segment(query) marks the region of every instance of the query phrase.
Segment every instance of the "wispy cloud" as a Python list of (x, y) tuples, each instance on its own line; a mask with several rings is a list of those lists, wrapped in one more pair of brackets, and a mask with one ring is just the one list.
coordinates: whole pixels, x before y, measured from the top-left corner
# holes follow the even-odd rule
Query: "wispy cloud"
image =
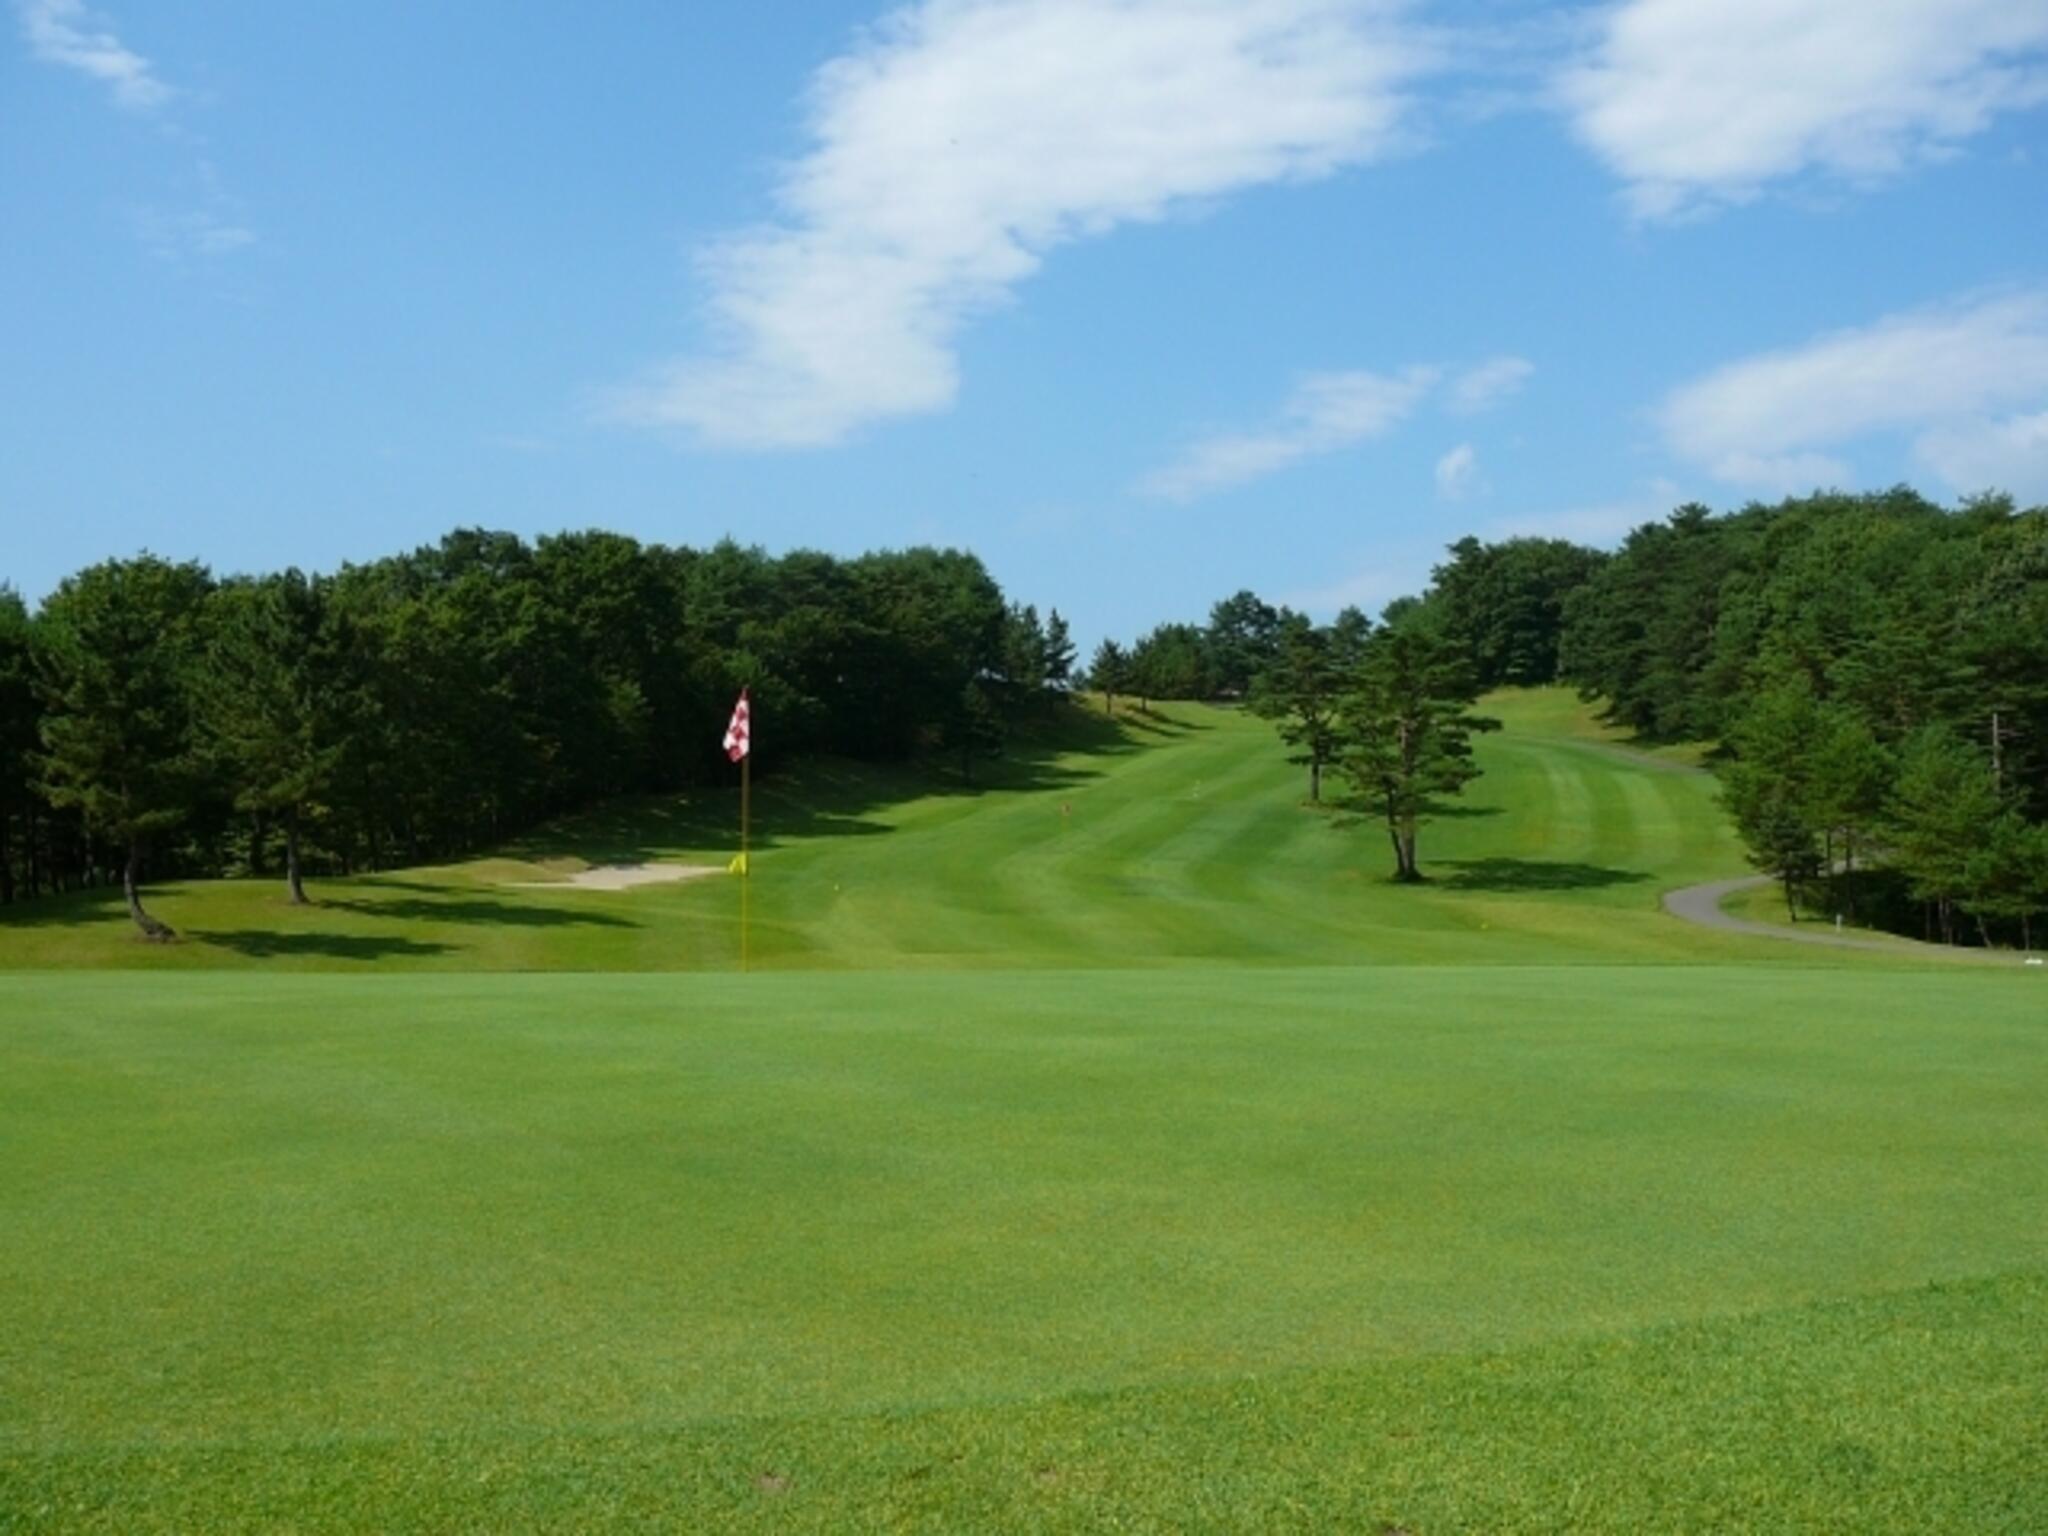
[(1461, 500), (1482, 486), (1476, 452), (1471, 443), (1461, 443), (1443, 455), (1435, 465), (1434, 476), (1438, 498), (1451, 501)]
[[(1145, 475), (1134, 488), (1142, 496), (1184, 502), (1261, 478), (1308, 459), (1389, 433), (1434, 396), (1440, 406), (1460, 416), (1491, 408), (1516, 391), (1534, 367), (1519, 357), (1500, 356), (1453, 374), (1434, 364), (1416, 364), (1390, 375), (1359, 370), (1317, 373), (1303, 376), (1270, 425), (1254, 431), (1219, 432), (1196, 440), (1166, 465)], [(1439, 493), (1452, 498), (1478, 489), (1476, 450), (1464, 443), (1436, 466)]]
[[(154, 113), (180, 94), (159, 77), (152, 62), (125, 45), (111, 27), (90, 14), (81, 0), (13, 0), (24, 37), (35, 57), (76, 71), (106, 85), (118, 107), (137, 113)], [(258, 241), (237, 200), (226, 192), (212, 163), (202, 155), (191, 168), (190, 181), (197, 190), (188, 207), (145, 206), (131, 211), (128, 222), (137, 239), (154, 254), (168, 260), (221, 257), (248, 249)], [(165, 114), (156, 121), (188, 146), (201, 143), (197, 136), (176, 128)]]
[(1458, 414), (1475, 414), (1489, 409), (1519, 391), (1534, 371), (1534, 364), (1520, 357), (1502, 354), (1460, 374), (1450, 385), (1448, 405)]
[(1308, 375), (1297, 385), (1273, 426), (1259, 432), (1218, 434), (1196, 442), (1171, 463), (1147, 475), (1136, 487), (1141, 495), (1175, 501), (1186, 501), (1259, 478), (1303, 460), (1385, 433), (1405, 419), (1436, 382), (1438, 370), (1418, 365), (1391, 376), (1358, 371)]
[(1961, 493), (2003, 489), (2026, 503), (2048, 504), (2048, 410), (2034, 413), (1944, 425), (1924, 433), (1915, 445), (1919, 461)]
[(1644, 218), (1664, 218), (1753, 197), (1773, 183), (1811, 171), (1864, 182), (1944, 153), (1985, 128), (1997, 114), (2048, 100), (2048, 7), (2035, 0), (1628, 0), (1608, 11), (1593, 53), (1562, 72), (1557, 90), (1579, 137), (1623, 179), (1632, 211)]
[(1979, 472), (2034, 462), (2037, 412), (2048, 403), (2048, 289), (1992, 295), (1886, 317), (1866, 327), (1827, 334), (1803, 345), (1736, 361), (1676, 390), (1660, 405), (1656, 421), (1672, 450), (1726, 481), (1768, 491), (1796, 491), (1854, 480), (1839, 452), (1862, 439), (1887, 434), (1904, 436), (1919, 461), (1959, 490), (1983, 489)]
[(832, 444), (865, 423), (945, 409), (959, 389), (955, 337), (970, 317), (1004, 301), (1059, 246), (1259, 185), (1312, 179), (1389, 154), (1402, 143), (1406, 87), (1432, 66), (1429, 52), (1395, 0), (924, 0), (895, 11), (819, 72), (809, 93), (809, 150), (780, 176), (776, 222), (731, 236), (700, 255), (714, 345), (601, 397), (601, 413), (627, 423), (683, 429), (707, 444), (762, 449)]
[(15, 0), (23, 35), (36, 58), (75, 70), (108, 86), (117, 104), (128, 110), (146, 111), (162, 105), (172, 97), (174, 91), (159, 78), (149, 60), (126, 46), (111, 28), (93, 19), (80, 0)]

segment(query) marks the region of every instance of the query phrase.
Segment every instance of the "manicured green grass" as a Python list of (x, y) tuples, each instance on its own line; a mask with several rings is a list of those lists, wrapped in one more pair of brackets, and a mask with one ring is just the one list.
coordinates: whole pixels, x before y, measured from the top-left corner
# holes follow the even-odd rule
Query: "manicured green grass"
[[(823, 768), (759, 785), (753, 957), (779, 968), (1058, 967), (1213, 964), (1572, 963), (1784, 958), (1771, 945), (1691, 930), (1659, 912), (1660, 890), (1745, 869), (1708, 777), (1675, 760), (1613, 745), (1565, 690), (1503, 694), (1487, 704), (1507, 725), (1480, 743), (1485, 776), (1423, 834), (1428, 889), (1397, 889), (1382, 828), (1353, 809), (1304, 807), (1305, 774), (1288, 764), (1269, 724), (1237, 710), (1176, 704), (1111, 723), (1081, 712), (972, 790), (910, 772)], [(666, 858), (723, 866), (738, 834), (733, 795), (633, 806), (551, 830), (512, 851), (525, 857), (313, 884), (318, 907), (292, 910), (273, 881), (202, 882), (159, 887), (151, 905), (187, 937), (168, 949), (139, 943), (113, 894), (0, 911), (0, 967), (649, 970), (733, 968), (738, 958), (736, 881), (724, 878), (615, 894), (523, 889), (513, 884), (594, 860)]]
[[(189, 978), (151, 989), (122, 976), (0, 979), (9, 1069), (0, 1081), (6, 1303), (0, 1311), (0, 1508), (51, 1525), (498, 1523), (599, 1518), (612, 1499), (650, 1525), (744, 1514), (827, 1527), (892, 1511), (956, 1529), (992, 1514), (1091, 1525), (1113, 1507), (1154, 1526), (1367, 1513), (1420, 1530), (1482, 1528), (1519, 1510), (1554, 1528), (1636, 1529), (1659, 1496), (1693, 1529), (1798, 1507), (1823, 1524), (1899, 1528), (1942, 1515), (2020, 1531), (2048, 1511), (2037, 1452), (2048, 1359), (2048, 1041), (2041, 990), (2026, 976), (1645, 968), (1323, 969), (764, 977)], [(1673, 1462), (1647, 1483), (1620, 1461), (1647, 1446)]]
[(164, 949), (131, 941), (112, 903), (77, 898), (0, 916), (0, 1530), (553, 1529), (2044, 1530), (2048, 1509), (2048, 978), (1705, 932), (1659, 912), (1661, 890), (1742, 870), (1710, 781), (1679, 754), (1635, 752), (1561, 692), (1502, 696), (1473, 794), (1425, 833), (1426, 889), (1391, 887), (1379, 829), (1340, 809), (1311, 810), (1261, 721), (1187, 706), (1113, 726), (1079, 716), (974, 793), (905, 774), (834, 771), (764, 785), (754, 976), (735, 975), (735, 881), (607, 894), (522, 890), (506, 882), (622, 856), (725, 859), (730, 799), (647, 803), (553, 829), (493, 861), (316, 885), (322, 906), (295, 913), (266, 884), (206, 882), (153, 893), (187, 940)]

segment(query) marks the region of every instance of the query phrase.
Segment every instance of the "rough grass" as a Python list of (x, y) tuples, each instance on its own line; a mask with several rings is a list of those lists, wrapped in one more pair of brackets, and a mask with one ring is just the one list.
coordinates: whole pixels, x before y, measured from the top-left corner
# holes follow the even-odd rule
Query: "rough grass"
[(1376, 831), (1307, 809), (1263, 726), (1222, 710), (1074, 737), (979, 794), (871, 774), (784, 785), (758, 882), (768, 974), (731, 975), (731, 884), (606, 895), (503, 890), (501, 880), (621, 854), (716, 856), (721, 803), (648, 805), (550, 833), (495, 863), (322, 886), (326, 906), (298, 915), (247, 883), (163, 890), (164, 913), (208, 937), (159, 952), (81, 903), (0, 921), (0, 959), (0, 996), (0, 1530), (717, 1529), (2040, 1531), (2048, 1509), (2048, 996), (2040, 976), (1706, 934), (1658, 913), (1659, 891), (1740, 868), (1706, 781), (1684, 763), (1608, 740), (1561, 694), (1507, 698), (1479, 794), (1428, 832), (1429, 889), (1385, 885)]

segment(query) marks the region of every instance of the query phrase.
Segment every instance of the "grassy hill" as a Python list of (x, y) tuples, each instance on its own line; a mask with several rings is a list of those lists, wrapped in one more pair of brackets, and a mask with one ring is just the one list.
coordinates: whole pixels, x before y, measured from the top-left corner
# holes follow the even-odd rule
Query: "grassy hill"
[(2048, 1529), (2048, 998), (2041, 975), (1779, 944), (1690, 928), (1657, 911), (1661, 889), (1741, 869), (1703, 775), (1609, 739), (1563, 694), (1507, 696), (1473, 796), (1425, 834), (1426, 890), (1391, 888), (1378, 829), (1299, 805), (1300, 783), (1259, 721), (1187, 706), (1111, 728), (1085, 720), (978, 792), (852, 771), (775, 785), (756, 889), (766, 974), (733, 975), (733, 881), (601, 895), (507, 885), (598, 858), (726, 856), (728, 803), (649, 804), (553, 831), (491, 862), (324, 885), (305, 914), (248, 882), (164, 888), (157, 905), (192, 938), (166, 950), (131, 942), (105, 903), (54, 904), (0, 923), (0, 1418), (0, 1530), (470, 1529), (1643, 1531)]
[[(1426, 890), (1392, 888), (1385, 835), (1369, 815), (1303, 806), (1304, 774), (1288, 764), (1270, 725), (1237, 710), (1178, 704), (1109, 721), (1078, 711), (972, 788), (908, 770), (821, 766), (758, 786), (753, 957), (768, 967), (899, 969), (908, 966), (1076, 967), (1191, 964), (1576, 963), (1775, 957), (1770, 947), (1697, 932), (1661, 915), (1659, 891), (1744, 870), (1709, 778), (1678, 760), (1616, 745), (1568, 692), (1547, 690), (1498, 695), (1487, 703), (1506, 728), (1479, 743), (1485, 776), (1423, 834)], [(317, 907), (292, 910), (275, 882), (193, 882), (155, 887), (151, 907), (187, 936), (169, 950), (137, 943), (114, 892), (0, 910), (0, 968), (62, 966), (639, 970), (726, 968), (738, 962), (736, 883), (724, 878), (617, 894), (522, 887), (592, 862), (665, 858), (723, 866), (737, 845), (736, 796), (717, 794), (620, 807), (546, 830), (497, 859), (313, 884)]]

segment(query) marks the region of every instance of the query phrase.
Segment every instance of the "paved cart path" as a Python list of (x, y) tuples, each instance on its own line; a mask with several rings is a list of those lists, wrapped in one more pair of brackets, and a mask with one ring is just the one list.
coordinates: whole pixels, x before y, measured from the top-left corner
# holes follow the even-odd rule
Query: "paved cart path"
[(1982, 952), (1921, 943), (1907, 939), (1880, 940), (1824, 931), (1811, 931), (1735, 917), (1723, 910), (1723, 903), (1735, 894), (1771, 883), (1773, 876), (1752, 875), (1670, 890), (1663, 895), (1663, 906), (1671, 915), (1710, 928), (1808, 944), (1900, 954), (1920, 953), (1951, 958), (1995, 958)]

